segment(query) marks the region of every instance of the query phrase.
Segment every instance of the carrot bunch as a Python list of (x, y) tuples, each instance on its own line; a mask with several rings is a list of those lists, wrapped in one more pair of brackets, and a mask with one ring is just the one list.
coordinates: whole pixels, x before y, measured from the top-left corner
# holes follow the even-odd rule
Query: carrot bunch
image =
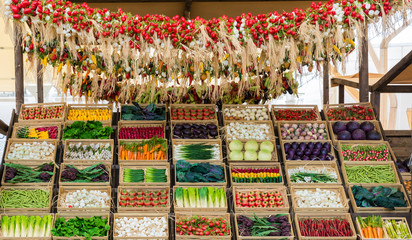
[(119, 156), (121, 160), (166, 160), (167, 143), (165, 139), (155, 136), (149, 140), (144, 140), (140, 142), (130, 142), (120, 141)]
[(363, 237), (366, 238), (383, 239), (384, 237), (382, 225), (382, 221), (381, 216), (377, 216), (373, 215), (367, 217), (363, 219), (363, 218), (359, 216), (357, 217), (362, 233)]

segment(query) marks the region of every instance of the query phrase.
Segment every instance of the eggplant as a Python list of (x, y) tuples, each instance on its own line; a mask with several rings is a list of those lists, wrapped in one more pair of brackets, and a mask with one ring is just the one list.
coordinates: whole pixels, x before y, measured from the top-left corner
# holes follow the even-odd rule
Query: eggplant
[(192, 124), (192, 128), (194, 129), (198, 129), (201, 127), (197, 124)]
[(317, 156), (315, 155), (310, 155), (309, 159), (310, 157), (310, 160), (316, 160), (317, 158)]
[(210, 138), (206, 135), (203, 134), (199, 135), (199, 139), (208, 139)]
[(287, 153), (286, 160), (293, 160), (293, 156), (288, 154)]
[(181, 135), (182, 134), (181, 130), (175, 128), (173, 132), (175, 136), (176, 135)]
[(316, 145), (312, 142), (309, 142), (307, 145), (307, 149), (308, 147), (311, 151), (314, 147)]
[(297, 149), (296, 154), (297, 156), (301, 157), (305, 154), (304, 153), (301, 149)]
[(325, 160), (332, 161), (333, 160), (333, 156), (329, 154), (327, 155), (326, 156)]
[(183, 139), (193, 139), (189, 136), (183, 136)]
[(322, 161), (326, 160), (326, 155), (321, 154), (319, 157), (321, 161), (322, 159)]
[(320, 142), (316, 142), (315, 145), (315, 149), (321, 149), (322, 147), (322, 143)]
[(297, 142), (293, 142), (291, 145), (292, 148), (296, 150), (298, 147), (298, 143)]
[(328, 151), (329, 153), (331, 150), (331, 144), (329, 142), (325, 142), (323, 145), (323, 148), (326, 148)]
[(325, 148), (321, 148), (320, 150), (320, 154), (322, 155), (326, 155), (330, 152)]
[(300, 160), (300, 157), (296, 155), (293, 157), (293, 160)]
[(286, 143), (285, 142), (284, 147), (285, 152), (286, 152), (290, 149), (291, 145), (290, 143)]
[(183, 125), (183, 129), (191, 129), (191, 125), (187, 123), (184, 123)]
[(191, 135), (191, 133), (192, 133), (190, 129), (183, 129), (183, 134), (186, 135)]
[(195, 139), (199, 139), (199, 137), (200, 139), (199, 134), (193, 134), (192, 138)]
[(218, 133), (216, 130), (210, 130), (209, 133), (210, 136), (215, 137), (219, 134)]
[(298, 148), (303, 151), (306, 149), (306, 143), (304, 142), (302, 142), (300, 143)]
[(214, 124), (207, 124), (207, 129), (212, 130), (217, 130), (217, 126)]
[(292, 159), (295, 155), (295, 150), (293, 149), (289, 149), (288, 152), (289, 155), (292, 156)]
[(320, 149), (316, 149), (316, 147), (312, 152), (312, 154), (316, 156), (320, 155)]
[(304, 152), (304, 153), (306, 156), (310, 156), (312, 152), (312, 150), (308, 148), (306, 148)]
[(207, 126), (205, 125), (200, 125), (200, 128), (206, 130), (207, 130)]
[(309, 156), (308, 155), (304, 155), (301, 160), (310, 160)]
[(173, 127), (175, 128), (173, 129), (182, 130), (183, 126), (182, 124), (177, 124)]
[(198, 129), (194, 128), (195, 129), (192, 129), (193, 134), (196, 135), (198, 135), (202, 132)]

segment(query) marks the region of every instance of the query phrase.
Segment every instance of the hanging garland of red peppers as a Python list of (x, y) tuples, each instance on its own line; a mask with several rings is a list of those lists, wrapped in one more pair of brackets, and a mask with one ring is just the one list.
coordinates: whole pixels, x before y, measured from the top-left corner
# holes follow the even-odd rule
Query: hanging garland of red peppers
[(379, 17), (410, 9), (411, 1), (377, 0), (332, 0), (326, 3), (312, 3), (309, 9), (296, 9), (291, 12), (260, 14), (254, 16), (249, 13), (233, 18), (224, 16), (207, 20), (201, 18), (187, 19), (177, 16), (171, 18), (163, 15), (134, 16), (121, 10), (114, 12), (104, 9), (91, 8), (85, 3), (80, 5), (60, 0), (5, 0), (5, 15), (17, 23), (23, 35), (24, 50), (33, 64), (38, 59), (45, 66), (52, 66), (57, 88), (74, 96), (85, 96), (90, 100), (105, 100), (123, 102), (137, 101), (142, 103), (153, 102), (214, 102), (221, 100), (226, 103), (254, 102), (264, 99), (275, 98), (284, 93), (297, 94), (298, 84), (293, 74), (307, 65), (309, 72), (314, 67), (319, 70), (319, 65), (326, 57), (333, 62), (342, 60), (355, 48), (354, 39), (362, 36), (362, 28), (366, 22), (371, 22)]

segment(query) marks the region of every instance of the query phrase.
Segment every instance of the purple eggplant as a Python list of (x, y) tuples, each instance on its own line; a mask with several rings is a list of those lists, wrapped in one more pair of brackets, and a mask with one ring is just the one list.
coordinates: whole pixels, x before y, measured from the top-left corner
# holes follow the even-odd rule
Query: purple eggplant
[(307, 144), (307, 149), (308, 147), (311, 151), (315, 146), (314, 142), (310, 142)]
[(302, 160), (310, 160), (309, 156), (308, 155), (304, 155), (302, 158)]
[(298, 148), (303, 151), (306, 149), (306, 143), (304, 142), (302, 142), (300, 143)]
[(290, 149), (291, 145), (290, 143), (285, 143), (284, 146), (285, 152), (286, 152)]
[(320, 142), (316, 142), (315, 145), (315, 149), (321, 149), (322, 147), (322, 143)]
[(314, 149), (312, 152), (312, 154), (316, 156), (320, 155), (320, 149)]
[(298, 143), (297, 142), (293, 142), (291, 145), (292, 149), (295, 149), (295, 151), (298, 147)]

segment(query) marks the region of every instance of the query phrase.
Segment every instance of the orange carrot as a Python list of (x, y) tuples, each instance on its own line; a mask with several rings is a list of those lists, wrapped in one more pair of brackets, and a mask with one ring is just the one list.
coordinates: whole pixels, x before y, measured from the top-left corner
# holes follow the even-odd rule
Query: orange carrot
[(363, 228), (362, 231), (364, 238), (369, 238), (368, 232), (366, 228)]
[(129, 151), (128, 156), (129, 160), (132, 160), (133, 158), (133, 152), (131, 151)]
[(374, 235), (373, 234), (372, 228), (373, 227), (369, 226), (367, 228), (368, 233), (368, 237), (371, 238), (373, 238)]
[(375, 228), (377, 229), (377, 238), (378, 238), (382, 239), (383, 237), (383, 229), (380, 227)]
[(374, 238), (378, 238), (377, 228), (373, 227), (372, 230), (373, 230)]

